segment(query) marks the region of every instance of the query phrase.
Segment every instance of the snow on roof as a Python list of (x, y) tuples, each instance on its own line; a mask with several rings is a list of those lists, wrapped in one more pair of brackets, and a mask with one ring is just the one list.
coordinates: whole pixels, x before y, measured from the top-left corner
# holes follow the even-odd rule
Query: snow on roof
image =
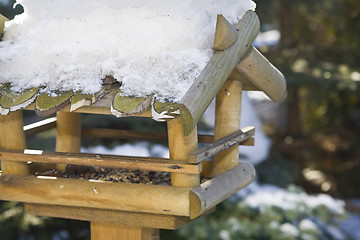
[(122, 84), (121, 89), (125, 96), (143, 96), (154, 94), (157, 98), (177, 101), (181, 99), (195, 79), (204, 68), (213, 54), (212, 48), (217, 14), (222, 14), (232, 23), (237, 23), (247, 11), (255, 9), (255, 3), (250, 0), (183, 0), (179, 1), (169, 0), (120, 0), (20, 0), (16, 2), (24, 7), (25, 12), (6, 23), (4, 39), (0, 44), (0, 83), (11, 82), (14, 91), (20, 91), (33, 87), (45, 86), (46, 91), (64, 90), (81, 91), (93, 94), (101, 89), (102, 80), (107, 76), (112, 76)]

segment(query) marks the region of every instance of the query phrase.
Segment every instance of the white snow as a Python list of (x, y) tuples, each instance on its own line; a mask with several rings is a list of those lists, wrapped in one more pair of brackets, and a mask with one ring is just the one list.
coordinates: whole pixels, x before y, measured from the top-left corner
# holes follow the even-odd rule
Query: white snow
[(312, 220), (308, 219), (304, 219), (300, 221), (299, 225), (299, 229), (304, 232), (317, 233), (321, 232), (320, 231), (318, 227)]
[(288, 236), (292, 236), (295, 237), (299, 235), (299, 232), (297, 228), (293, 225), (289, 223), (285, 223), (280, 226), (280, 230)]
[(313, 195), (309, 195), (304, 192), (290, 192), (278, 187), (271, 185), (259, 185), (258, 183), (254, 182), (242, 191), (238, 193), (240, 196), (244, 197), (243, 202), (247, 205), (254, 208), (258, 208), (262, 209), (264, 207), (271, 206), (275, 206), (283, 209), (290, 210), (298, 210), (302, 208), (307, 208), (314, 209), (319, 206), (324, 206), (331, 212), (335, 214), (343, 214), (345, 210), (344, 209), (345, 204), (343, 201), (335, 199), (328, 195), (324, 194)]
[(193, 81), (197, 77), (213, 54), (212, 46), (217, 14), (222, 14), (232, 23), (236, 23), (249, 9), (255, 10), (255, 3), (250, 0), (224, 0), (220, 1), (206, 0), (154, 0), (150, 1), (140, 0), (80, 0), (76, 1), (66, 0), (18, 0), (17, 3), (23, 6), (25, 12), (5, 24), (5, 34), (0, 46), (0, 82), (12, 82), (14, 90), (18, 90), (46, 85), (48, 91), (57, 90), (82, 90), (92, 94), (101, 88), (101, 79), (108, 75), (114, 76), (122, 85), (123, 95), (143, 96), (153, 94), (158, 97), (176, 101), (181, 99)]

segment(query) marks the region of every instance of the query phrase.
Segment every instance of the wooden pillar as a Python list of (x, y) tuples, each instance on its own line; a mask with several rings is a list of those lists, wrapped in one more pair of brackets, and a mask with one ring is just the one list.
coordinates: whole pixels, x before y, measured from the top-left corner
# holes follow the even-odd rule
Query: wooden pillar
[[(148, 228), (132, 226), (128, 226), (116, 224), (103, 223), (95, 222), (90, 222), (91, 236), (91, 240), (159, 240), (159, 229)], [(67, 141), (74, 139), (75, 144), (75, 136), (70, 136), (63, 138)], [(80, 145), (76, 145), (72, 145), (72, 151), (76, 150), (75, 146), (77, 146), (80, 150)], [(62, 143), (60, 147), (62, 148), (67, 143)], [(68, 135), (68, 131), (64, 131), (63, 134)], [(76, 134), (81, 134), (81, 128)], [(58, 150), (58, 144), (57, 147)], [(59, 117), (58, 120), (59, 122)]]
[[(26, 148), (26, 142), (25, 135), (23, 129), (23, 115), (22, 111), (16, 111), (12, 112), (5, 116), (0, 115), (0, 148), (21, 150)], [(2, 160), (1, 165), (3, 174), (27, 175), (29, 173), (29, 169), (26, 163), (10, 162), (11, 161)]]
[(125, 226), (114, 224), (108, 224), (92, 222), (91, 225), (91, 240), (159, 240), (159, 230), (157, 229), (137, 227)]
[[(170, 159), (177, 160), (188, 160), (188, 153), (198, 148), (197, 129), (196, 126), (188, 136), (184, 136), (183, 130), (182, 123), (180, 119), (174, 119), (167, 122), (168, 134), (168, 143), (169, 147)], [(189, 175), (191, 174), (183, 174), (173, 173), (171, 176), (171, 182), (173, 186), (182, 187), (197, 187), (200, 183), (200, 178), (199, 174)]]
[[(242, 84), (238, 81), (229, 79), (225, 83), (221, 89), (218, 93), (216, 97), (215, 122), (214, 133), (214, 140), (217, 140), (234, 132), (240, 130), (241, 99), (242, 97)], [(214, 177), (219, 175), (228, 170), (229, 170), (238, 165), (239, 145), (234, 146), (225, 150), (214, 157), (212, 169), (212, 176)]]
[[(81, 113), (63, 112), (57, 112), (57, 123), (56, 146), (56, 152), (70, 152), (75, 153), (80, 152), (81, 144)], [(65, 169), (66, 165), (62, 164), (58, 164), (56, 169), (61, 171)]]

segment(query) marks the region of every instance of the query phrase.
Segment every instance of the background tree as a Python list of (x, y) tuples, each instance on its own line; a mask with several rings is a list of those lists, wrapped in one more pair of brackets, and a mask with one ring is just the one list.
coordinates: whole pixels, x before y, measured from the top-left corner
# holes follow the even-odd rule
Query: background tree
[[(260, 19), (263, 15), (266, 23), (280, 30), (281, 34), (280, 46), (275, 51), (265, 53), (269, 59), (277, 65), (286, 76), (288, 83), (288, 96), (284, 105), (286, 109), (287, 123), (285, 127), (277, 129), (270, 133), (274, 140), (273, 156), (264, 165), (270, 165), (282, 158), (295, 163), (299, 171), (293, 180), (310, 191), (315, 192), (324, 191), (340, 197), (359, 197), (360, 193), (354, 183), (359, 181), (360, 155), (358, 147), (360, 143), (357, 136), (359, 132), (360, 104), (360, 71), (358, 62), (360, 61), (360, 32), (355, 29), (360, 29), (360, 5), (355, 0), (334, 0), (330, 1), (322, 0), (316, 1), (300, 0), (296, 1), (276, 0), (267, 1), (259, 0), (257, 10)], [(271, 9), (271, 16), (267, 10)], [(315, 178), (316, 173), (321, 173)]]

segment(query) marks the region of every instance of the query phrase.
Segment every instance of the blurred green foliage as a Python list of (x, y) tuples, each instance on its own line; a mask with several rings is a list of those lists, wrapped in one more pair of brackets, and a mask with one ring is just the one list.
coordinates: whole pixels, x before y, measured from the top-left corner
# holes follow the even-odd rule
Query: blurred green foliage
[[(360, 131), (360, 30), (360, 6), (356, 0), (321, 0), (317, 1), (303, 0), (294, 1), (278, 0), (257, 0), (257, 12), (263, 24), (263, 30), (269, 26), (279, 29), (281, 33), (280, 45), (275, 49), (264, 48), (264, 53), (285, 75), (288, 85), (288, 97), (282, 104), (284, 111), (280, 118), (286, 119), (286, 124), (277, 127), (265, 126), (266, 131), (273, 139), (272, 155), (267, 162), (257, 168), (264, 174), (263, 180), (270, 179), (280, 185), (289, 184), (288, 178), (283, 178), (283, 174), (273, 175), (271, 171), (266, 171), (269, 165), (276, 165), (284, 171), (293, 173), (292, 181), (302, 186), (308, 191), (316, 193), (324, 191), (338, 197), (352, 198), (360, 196), (360, 192), (354, 183), (360, 182), (360, 153), (359, 148), (360, 140), (357, 136)], [(324, 178), (313, 181), (304, 174), (304, 170), (320, 171)], [(283, 164), (285, 158), (289, 163)]]
[[(300, 189), (291, 185), (288, 189), (281, 192), (286, 199), (280, 200), (287, 206), (280, 206), (268, 204), (258, 204), (253, 205), (240, 196), (235, 196), (219, 205), (215, 212), (204, 216), (185, 226), (178, 230), (179, 240), (191, 239), (202, 240), (232, 240), (236, 239), (247, 240), (262, 240), (266, 239), (283, 240), (296, 240), (309, 239), (313, 240), (328, 239), (328, 240), (339, 239), (335, 236), (344, 235), (340, 230), (336, 230), (336, 234), (331, 233), (332, 226), (336, 226), (335, 218), (343, 218), (340, 208), (338, 213), (334, 213), (322, 204), (314, 204), (312, 205), (307, 202), (299, 200), (305, 193)], [(163, 233), (164, 239), (171, 239), (172, 232), (164, 231)]]

